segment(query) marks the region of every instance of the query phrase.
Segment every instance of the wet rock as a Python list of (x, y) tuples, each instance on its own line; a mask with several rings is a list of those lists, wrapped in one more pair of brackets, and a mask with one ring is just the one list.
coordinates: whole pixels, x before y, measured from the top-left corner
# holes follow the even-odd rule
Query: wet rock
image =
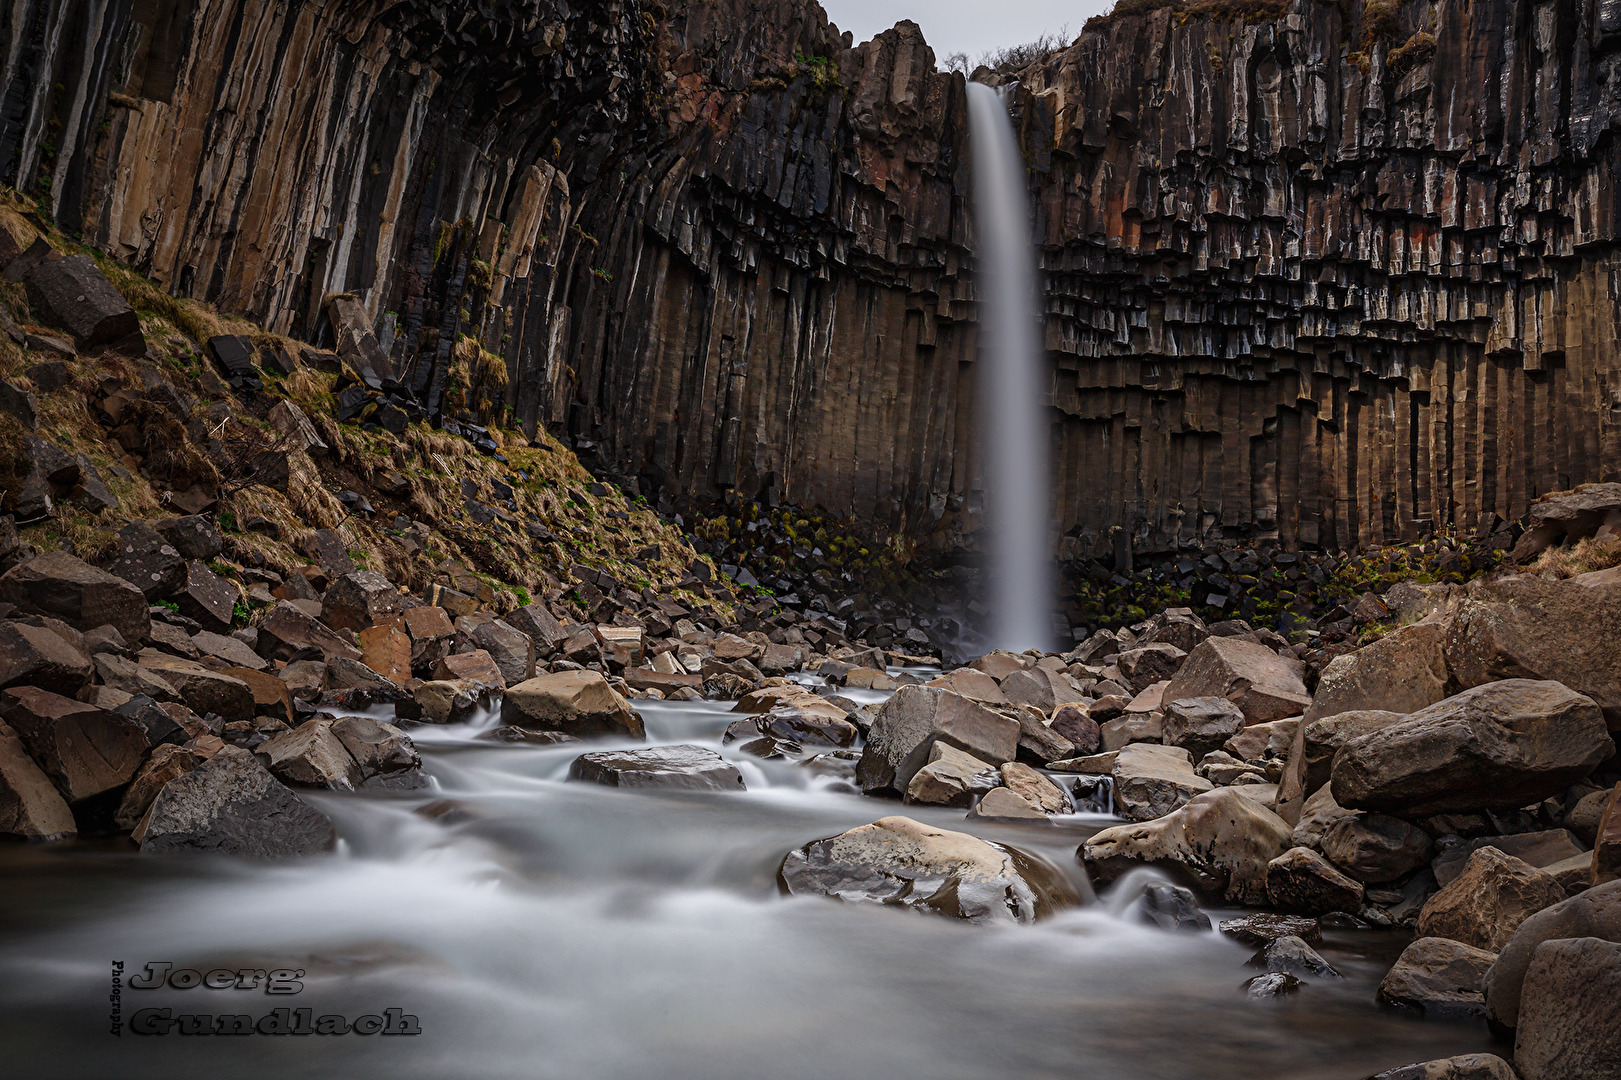
[(916, 771), (925, 765), (934, 742), (942, 741), (996, 766), (1016, 758), (1019, 723), (957, 694), (937, 688), (906, 685), (885, 702), (876, 714), (857, 771), (859, 783), (868, 794), (879, 792), (903, 793)]
[(553, 745), (562, 745), (581, 742), (578, 738), (557, 732), (537, 730), (508, 725), (481, 731), (476, 737), (485, 741), (512, 743), (523, 743), (546, 746)]
[(0, 723), (0, 835), (28, 840), (52, 840), (74, 835), (77, 830), (72, 812), (52, 781), (28, 753), (15, 730), (5, 723)]
[(343, 791), (351, 791), (358, 787), (364, 778), (360, 766), (333, 730), (333, 720), (322, 717), (305, 721), (293, 730), (279, 734), (259, 745), (254, 753), (278, 780), (293, 786)]
[(1411, 715), (1407, 719), (1350, 740), (1337, 751), (1331, 773), (1335, 801), (1348, 808), (1397, 812), (1411, 816), (1485, 809), (1515, 809), (1561, 792), (1616, 752), (1600, 711), (1592, 700), (1557, 683), (1512, 679), (1472, 689)]
[(1409, 714), (1445, 699), (1449, 677), (1442, 649), (1446, 626), (1439, 623), (1422, 623), (1400, 628), (1362, 648), (1334, 658), (1323, 671), (1313, 701), (1303, 716), (1306, 722), (1347, 712), (1386, 711)]
[(641, 739), (646, 737), (642, 719), (599, 673), (587, 671), (565, 671), (535, 677), (509, 689), (501, 703), (501, 719), (504, 724), (555, 730), (581, 737), (617, 736)]
[(1467, 1054), (1406, 1065), (1381, 1072), (1367, 1080), (1520, 1080), (1510, 1065), (1498, 1057), (1488, 1054)]
[(1334, 756), (1342, 745), (1358, 736), (1379, 730), (1405, 718), (1402, 714), (1381, 711), (1343, 713), (1309, 722), (1302, 721), (1297, 728), (1280, 786), (1280, 815), (1292, 822), (1298, 821), (1304, 799), (1330, 783)]
[(1049, 730), (1074, 745), (1073, 756), (1086, 756), (1096, 753), (1100, 746), (1099, 724), (1082, 708), (1075, 705), (1066, 705), (1055, 711)]
[(213, 520), (204, 514), (165, 518), (155, 523), (154, 528), (185, 560), (206, 562), (215, 558), (223, 552), (223, 538)]
[(244, 681), (186, 659), (172, 656), (147, 649), (138, 656), (140, 666), (154, 673), (171, 686), (187, 706), (198, 714), (216, 713), (228, 721), (244, 720), (253, 716), (255, 704), (253, 691)]
[(1342, 817), (1324, 831), (1321, 841), (1321, 851), (1338, 867), (1366, 885), (1399, 880), (1428, 862), (1433, 852), (1434, 841), (1422, 830), (1403, 820), (1381, 814), (1369, 813)]
[(1298, 992), (1304, 984), (1293, 975), (1285, 972), (1269, 972), (1246, 981), (1242, 986), (1247, 996), (1253, 999), (1263, 999), (1281, 997)]
[(848, 902), (889, 904), (980, 922), (1029, 922), (1080, 903), (1074, 888), (1059, 870), (1024, 852), (961, 833), (937, 829), (904, 817), (889, 817), (810, 844), (789, 853), (779, 868), (778, 883), (788, 895), (825, 895)]
[(0, 620), (0, 688), (24, 684), (68, 695), (75, 694), (89, 680), (92, 669), (91, 661), (83, 652), (51, 630), (19, 621)]
[(1119, 750), (1111, 771), (1117, 813), (1128, 820), (1147, 821), (1170, 814), (1196, 796), (1211, 790), (1211, 782), (1196, 775), (1187, 752), (1179, 748), (1146, 743), (1133, 743)]
[(207, 629), (224, 633), (228, 632), (233, 620), (235, 608), (240, 599), (240, 593), (235, 585), (199, 561), (187, 563), (185, 581), (171, 596), (182, 614), (194, 620)]
[(1320, 854), (1305, 847), (1294, 847), (1269, 862), (1267, 869), (1267, 894), (1271, 903), (1282, 910), (1318, 916), (1333, 911), (1355, 912), (1361, 909), (1364, 898), (1364, 888), (1361, 883), (1341, 872)]
[(369, 570), (352, 570), (337, 576), (322, 597), (322, 620), (334, 629), (346, 629), (358, 632), (374, 624), (400, 615), (404, 608), (404, 599), (384, 575)]
[(1513, 1061), (1521, 1080), (1609, 1080), (1621, 1074), (1621, 944), (1590, 937), (1545, 941), (1534, 951), (1524, 979)]
[(189, 772), (206, 760), (206, 756), (192, 749), (170, 744), (165, 744), (156, 747), (126, 790), (114, 815), (114, 825), (120, 829), (130, 831), (136, 828), (162, 788), (170, 781)]
[(59, 551), (39, 555), (12, 568), (0, 577), (0, 602), (15, 604), (19, 611), (57, 618), (76, 628), (86, 629), (110, 624), (130, 643), (146, 640), (151, 623), (144, 595), (127, 581), (91, 567), (75, 557)]
[(1164, 701), (1174, 701), (1187, 698), (1223, 697), (1237, 705), (1249, 723), (1261, 723), (1300, 715), (1312, 701), (1302, 681), (1299, 662), (1286, 660), (1263, 645), (1237, 638), (1213, 637), (1201, 643), (1190, 653), (1164, 693)]
[(1484, 1012), (1483, 979), (1496, 958), (1496, 954), (1459, 941), (1437, 936), (1422, 936), (1409, 944), (1379, 985), (1378, 998), (1382, 1003), (1415, 1009), (1429, 1016), (1481, 1016)]
[(1191, 890), (1178, 886), (1163, 884), (1151, 884), (1145, 888), (1142, 898), (1132, 908), (1138, 921), (1172, 932), (1208, 932), (1213, 928), (1210, 919), (1199, 907), (1196, 896)]
[(989, 790), (1000, 781), (995, 766), (942, 742), (936, 742), (931, 745), (927, 763), (914, 774), (908, 784), (904, 799), (909, 803), (967, 807), (972, 803), (976, 795)]
[(51, 323), (72, 333), (77, 349), (88, 350), (105, 345), (137, 342), (131, 347), (138, 356), (145, 347), (139, 344), (141, 330), (138, 317), (122, 294), (110, 283), (91, 257), (84, 253), (44, 259), (34, 264), (24, 277), (29, 303), (34, 311)]
[(854, 724), (819, 712), (810, 712), (790, 704), (779, 704), (752, 720), (756, 730), (763, 735), (808, 746), (844, 747), (853, 746), (859, 733)]
[(75, 804), (123, 785), (131, 779), (149, 749), (144, 733), (129, 719), (84, 703), (32, 687), (15, 687), (0, 693), (0, 715), (15, 731), (34, 758), (69, 803)]
[(1180, 747), (1188, 751), (1195, 761), (1220, 748), (1245, 727), (1245, 717), (1238, 707), (1224, 697), (1173, 698), (1164, 705), (1160, 736), (1166, 745)]
[(1081, 846), (1078, 854), (1099, 884), (1108, 884), (1135, 867), (1149, 865), (1186, 875), (1200, 892), (1243, 903), (1265, 903), (1267, 864), (1289, 847), (1290, 828), (1275, 815), (1230, 789), (1219, 789), (1197, 796), (1170, 815), (1146, 823), (1122, 825), (1100, 831)]
[(686, 744), (625, 751), (608, 751), (583, 754), (572, 763), (568, 778), (622, 788), (707, 791), (738, 791), (745, 787), (739, 770), (710, 749)]
[(108, 572), (129, 582), (138, 588), (149, 603), (168, 596), (185, 584), (186, 562), (163, 537), (148, 525), (137, 522), (126, 526), (118, 532), (118, 545), (113, 561), (105, 567)]
[(1591, 889), (1547, 907), (1525, 919), (1508, 939), (1484, 980), (1487, 1017), (1500, 1027), (1513, 1028), (1518, 1026), (1523, 982), (1534, 953), (1543, 942), (1569, 938), (1596, 938), (1621, 944), (1621, 882), (1611, 882)]
[(967, 819), (1013, 822), (1048, 823), (1049, 819), (1046, 813), (1026, 796), (1006, 787), (994, 787), (979, 797), (967, 815)]
[(1065, 814), (1074, 812), (1073, 804), (1068, 795), (1048, 778), (1029, 766), (1018, 762), (1010, 762), (1001, 764), (1000, 773), (1002, 783), (1007, 789), (1026, 799), (1033, 806), (1046, 814)]
[(421, 720), (433, 723), (465, 723), (473, 719), (484, 707), (487, 697), (487, 689), (477, 684), (452, 681), (435, 680), (422, 682), (411, 689), (413, 710)]
[(1423, 936), (1446, 937), (1497, 953), (1508, 944), (1515, 930), (1530, 916), (1567, 898), (1563, 889), (1549, 874), (1488, 846), (1473, 853), (1461, 874), (1427, 901), (1418, 917), (1418, 932)]
[(1499, 836), (1478, 837), (1452, 846), (1434, 861), (1433, 868), (1439, 885), (1446, 886), (1462, 871), (1470, 855), (1481, 848), (1490, 846), (1538, 868), (1545, 868), (1577, 855), (1584, 854), (1584, 850), (1571, 833), (1563, 829), (1558, 829)]
[(330, 851), (336, 844), (336, 832), (330, 820), (281, 783), (248, 751), (228, 745), (197, 767), (163, 786), (134, 836), (144, 853), (189, 850), (262, 858), (296, 857)]
[(362, 716), (347, 716), (334, 719), (330, 729), (360, 767), (363, 776), (368, 779), (381, 774), (395, 773), (419, 767), (422, 761), (411, 739), (398, 727), (375, 718)]
[(1261, 912), (1222, 921), (1219, 928), (1222, 933), (1245, 945), (1264, 946), (1281, 939), (1291, 937), (1311, 945), (1320, 944), (1322, 940), (1320, 925), (1316, 919), (1293, 915), (1284, 915)]
[(1313, 948), (1298, 936), (1289, 935), (1275, 939), (1263, 946), (1249, 962), (1251, 966), (1263, 967), (1270, 972), (1284, 972), (1302, 979), (1317, 979), (1342, 978), (1339, 972)]

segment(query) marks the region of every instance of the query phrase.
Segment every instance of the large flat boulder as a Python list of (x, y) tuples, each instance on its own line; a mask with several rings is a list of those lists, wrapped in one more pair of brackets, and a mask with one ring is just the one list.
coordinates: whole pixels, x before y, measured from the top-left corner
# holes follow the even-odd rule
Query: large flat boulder
[(999, 782), (999, 774), (994, 766), (944, 742), (935, 742), (931, 747), (927, 763), (914, 774), (908, 784), (904, 799), (907, 803), (920, 803), (944, 806), (967, 807), (972, 804), (976, 795), (987, 791)]
[(1449, 680), (1443, 649), (1446, 627), (1443, 623), (1421, 623), (1402, 627), (1357, 650), (1334, 658), (1323, 670), (1312, 703), (1303, 716), (1306, 722), (1343, 713), (1376, 710), (1408, 714), (1445, 699)]
[(151, 623), (146, 600), (140, 590), (125, 580), (95, 568), (73, 556), (59, 551), (38, 555), (0, 575), (0, 601), (15, 604), (20, 611), (54, 617), (83, 632), (102, 625), (111, 625), (131, 644), (146, 640)]
[(927, 763), (932, 744), (941, 740), (994, 766), (1015, 759), (1020, 731), (1019, 722), (955, 693), (936, 687), (904, 686), (885, 702), (874, 717), (857, 771), (858, 784), (869, 794), (881, 792), (903, 794), (913, 775)]
[(1415, 1009), (1429, 1016), (1479, 1017), (1484, 1013), (1483, 979), (1496, 958), (1496, 953), (1443, 937), (1419, 937), (1410, 943), (1381, 982), (1377, 996), (1382, 1003)]
[(1278, 809), (1279, 815), (1292, 823), (1298, 822), (1305, 798), (1330, 783), (1334, 755), (1345, 743), (1358, 736), (1380, 729), (1405, 718), (1402, 714), (1384, 711), (1361, 711), (1342, 713), (1308, 722), (1303, 719), (1296, 728), (1280, 787)]
[(1621, 579), (1598, 582), (1547, 581), (1538, 577), (1522, 576), (1491, 582), (1472, 582), (1452, 618), (1444, 646), (1449, 671), (1460, 687), (1472, 687), (1503, 679), (1555, 680), (1593, 699), (1603, 711), (1611, 730), (1621, 730)]
[(1549, 906), (1526, 918), (1512, 933), (1484, 981), (1487, 1015), (1494, 1023), (1506, 1028), (1516, 1027), (1519, 1022), (1522, 988), (1526, 973), (1537, 947), (1547, 941), (1569, 938), (1598, 938), (1621, 944), (1621, 882), (1612, 882), (1588, 890)]
[(0, 693), (0, 716), (15, 731), (30, 754), (71, 805), (118, 788), (131, 780), (148, 751), (147, 738), (132, 720), (84, 703), (32, 687), (15, 687)]
[(893, 816), (808, 844), (787, 854), (778, 872), (779, 886), (790, 895), (826, 895), (846, 902), (896, 905), (976, 922), (1029, 922), (1079, 904), (1078, 894), (1062, 872), (1036, 856), (963, 833), (935, 828), (905, 817)]
[(1594, 536), (1603, 528), (1614, 534), (1621, 534), (1621, 484), (1613, 483), (1586, 484), (1576, 490), (1545, 494), (1530, 505), (1525, 532), (1521, 535), (1510, 555), (1512, 561), (1522, 563), (1531, 561), (1549, 547), (1570, 543)]
[(688, 744), (630, 750), (594, 752), (580, 755), (571, 765), (568, 778), (621, 788), (696, 791), (739, 791), (745, 787), (740, 771), (712, 750)]
[(70, 695), (75, 694), (90, 678), (92, 667), (90, 659), (77, 647), (49, 629), (19, 621), (0, 620), (0, 688), (18, 685), (29, 685)]
[(501, 716), (503, 724), (558, 731), (581, 738), (611, 736), (645, 739), (646, 735), (641, 716), (596, 672), (582, 670), (558, 672), (535, 677), (509, 688), (502, 701)]
[(1419, 816), (1452, 812), (1517, 809), (1563, 791), (1616, 752), (1601, 712), (1593, 700), (1555, 682), (1512, 679), (1480, 686), (1419, 711), (1403, 720), (1347, 741), (1335, 754), (1331, 782), (1336, 801), (1344, 807)]
[(1185, 698), (1224, 697), (1237, 705), (1250, 723), (1261, 723), (1300, 715), (1312, 702), (1302, 680), (1302, 668), (1298, 661), (1287, 660), (1262, 644), (1238, 638), (1211, 636), (1192, 650), (1164, 691), (1163, 700), (1173, 701)]
[(249, 751), (228, 745), (201, 764), (167, 783), (159, 792), (134, 835), (144, 854), (187, 850), (262, 858), (296, 857), (331, 851), (337, 841), (336, 830), (330, 820), (279, 781)]
[(1621, 1074), (1621, 944), (1591, 937), (1541, 942), (1534, 952), (1524, 980), (1518, 1026), (1516, 1030), (1514, 1064), (1521, 1080), (1612, 1080)]
[(1068, 675), (1038, 667), (1013, 672), (1001, 681), (1000, 688), (1005, 699), (1010, 703), (1031, 705), (1049, 714), (1059, 705), (1085, 700), (1087, 696)]
[(70, 808), (51, 780), (28, 753), (15, 730), (0, 722), (0, 835), (27, 840), (52, 840), (76, 834), (76, 824)]
[(1475, 852), (1457, 878), (1429, 898), (1419, 915), (1417, 930), (1420, 935), (1445, 937), (1497, 953), (1508, 944), (1517, 928), (1529, 917), (1565, 899), (1565, 891), (1551, 875), (1488, 846)]
[(1182, 748), (1149, 743), (1133, 743), (1120, 748), (1111, 770), (1116, 811), (1121, 817), (1136, 821), (1146, 821), (1165, 816), (1183, 806), (1196, 796), (1211, 790), (1213, 786), (1209, 779), (1196, 775), (1190, 755)]
[(997, 705), (1005, 705), (1011, 702), (993, 677), (975, 668), (961, 667), (927, 682), (926, 686), (940, 687), (974, 700)]
[(1155, 866), (1189, 878), (1198, 891), (1237, 903), (1265, 904), (1268, 864), (1290, 848), (1290, 828), (1272, 812), (1229, 788), (1220, 788), (1197, 796), (1173, 813), (1153, 821), (1118, 826), (1098, 832), (1077, 852), (1098, 883), (1106, 885), (1137, 866)]
[(1555, 829), (1496, 836), (1481, 836), (1453, 845), (1432, 864), (1438, 885), (1446, 886), (1461, 872), (1474, 851), (1490, 846), (1540, 869), (1549, 867), (1584, 853), (1585, 849), (1567, 829)]

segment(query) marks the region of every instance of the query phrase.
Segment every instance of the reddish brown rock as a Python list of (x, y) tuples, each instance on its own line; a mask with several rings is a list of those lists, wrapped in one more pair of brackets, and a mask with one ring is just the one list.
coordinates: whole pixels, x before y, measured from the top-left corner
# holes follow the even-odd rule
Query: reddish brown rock
[(19, 610), (57, 618), (82, 631), (110, 624), (131, 644), (146, 640), (150, 624), (145, 596), (129, 582), (89, 566), (77, 558), (62, 552), (49, 552), (17, 565), (0, 577), (0, 601), (16, 604)]
[(1462, 873), (1450, 884), (1429, 898), (1420, 913), (1417, 928), (1419, 935), (1449, 938), (1497, 953), (1506, 946), (1521, 923), (1543, 909), (1567, 899), (1564, 890), (1550, 875), (1491, 847), (1474, 852)]
[(29, 754), (13, 729), (8, 724), (0, 723), (0, 835), (31, 840), (48, 840), (75, 834), (76, 826), (70, 809), (50, 779)]

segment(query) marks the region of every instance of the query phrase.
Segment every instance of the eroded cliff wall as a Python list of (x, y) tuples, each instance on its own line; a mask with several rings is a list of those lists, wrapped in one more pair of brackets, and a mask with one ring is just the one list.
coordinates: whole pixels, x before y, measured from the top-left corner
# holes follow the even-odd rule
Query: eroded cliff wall
[[(505, 363), (503, 394), (518, 416), (592, 444), (604, 470), (667, 493), (775, 492), (949, 548), (981, 525), (971, 434), (975, 346), (964, 93), (909, 24), (856, 47), (809, 1), (365, 0), (13, 0), (0, 11), (0, 180), (42, 194), (56, 219), (173, 288), (315, 339), (329, 296), (358, 295), (403, 381), (432, 406), (455, 378), (455, 344), (470, 336)], [(1621, 389), (1614, 181), (1621, 1), (1225, 2), (1157, 9), (1139, 0), (1020, 76), (1010, 99), (1031, 166), (1053, 371), (1061, 553), (1108, 552), (1116, 527), (1150, 550), (1221, 534), (1275, 535), (1286, 544), (1345, 546), (1520, 513), (1537, 493), (1614, 476)]]

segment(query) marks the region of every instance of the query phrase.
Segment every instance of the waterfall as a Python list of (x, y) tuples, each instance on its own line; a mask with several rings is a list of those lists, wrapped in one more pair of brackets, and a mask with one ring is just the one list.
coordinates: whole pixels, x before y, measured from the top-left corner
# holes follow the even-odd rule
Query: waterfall
[(1017, 651), (1051, 647), (1054, 576), (1050, 550), (1049, 443), (1046, 409), (1048, 382), (1040, 343), (1034, 252), (1031, 241), (1024, 164), (998, 91), (972, 81), (967, 87), (973, 145), (976, 241), (979, 254), (977, 278), (980, 306), (979, 411), (990, 577), (988, 637), (992, 646)]

